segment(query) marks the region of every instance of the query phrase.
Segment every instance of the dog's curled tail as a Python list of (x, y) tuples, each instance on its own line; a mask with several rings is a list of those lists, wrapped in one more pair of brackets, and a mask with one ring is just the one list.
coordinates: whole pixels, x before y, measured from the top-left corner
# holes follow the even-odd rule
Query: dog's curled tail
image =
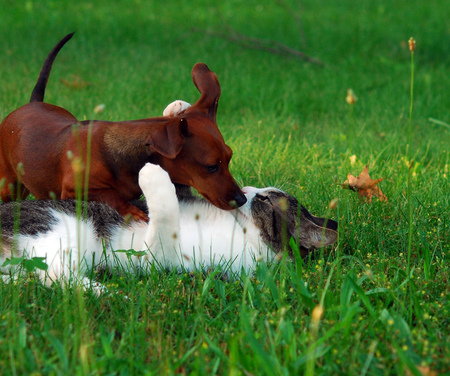
[(52, 66), (57, 55), (63, 46), (71, 39), (74, 34), (74, 32), (65, 36), (52, 50), (47, 57), (40, 72), (37, 82), (33, 90), (31, 95), (30, 102), (44, 102), (45, 91), (48, 80)]

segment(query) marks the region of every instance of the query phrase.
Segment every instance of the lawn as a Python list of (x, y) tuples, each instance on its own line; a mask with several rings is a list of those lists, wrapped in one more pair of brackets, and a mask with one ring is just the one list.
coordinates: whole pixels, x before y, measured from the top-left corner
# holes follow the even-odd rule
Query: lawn
[[(226, 282), (215, 274), (155, 272), (144, 278), (117, 273), (101, 277), (117, 293), (99, 297), (76, 288), (46, 287), (29, 277), (12, 284), (0, 284), (0, 368), (2, 375), (187, 375), (450, 375), (450, 215), (450, 79), (450, 27), (445, 3), (439, 0), (357, 1), (232, 0), (220, 3), (201, 0), (133, 1), (65, 1), (48, 0), (15, 2), (1, 0), (0, 118), (28, 101), (42, 63), (53, 45), (69, 32), (77, 32), (57, 58), (47, 88), (46, 101), (64, 107), (80, 119), (128, 120), (160, 115), (167, 104), (178, 98), (194, 103), (199, 95), (189, 76), (194, 63), (204, 62), (217, 73), (222, 89), (217, 122), (226, 142), (234, 151), (230, 169), (240, 185), (276, 186), (296, 196), (314, 215), (331, 217), (339, 222), (338, 245), (317, 252), (315, 258), (260, 265), (254, 275), (243, 275)], [(356, 192), (342, 187), (349, 173), (357, 176), (367, 164), (372, 178), (386, 178), (378, 184), (388, 201), (361, 199)], [(323, 62), (320, 66), (295, 57), (252, 48), (241, 43), (243, 35), (274, 46), (278, 42)], [(407, 42), (411, 36), (416, 40), (413, 64)], [(358, 100), (351, 105), (346, 102), (347, 89), (352, 89)], [(93, 111), (98, 104), (106, 105), (101, 115)], [(411, 103), (412, 70), (414, 83)]]

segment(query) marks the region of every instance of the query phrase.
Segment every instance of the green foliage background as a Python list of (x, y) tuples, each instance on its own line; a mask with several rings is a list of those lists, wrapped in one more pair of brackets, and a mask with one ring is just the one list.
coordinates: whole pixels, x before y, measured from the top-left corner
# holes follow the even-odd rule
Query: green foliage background
[[(217, 122), (228, 144), (234, 149), (231, 170), (241, 185), (277, 186), (293, 194), (316, 215), (329, 215), (340, 222), (339, 246), (320, 253), (305, 265), (286, 261), (235, 282), (224, 282), (211, 276), (152, 273), (149, 279), (112, 276), (110, 285), (131, 297), (125, 301), (120, 294), (100, 298), (71, 289), (46, 289), (31, 279), (0, 286), (0, 364), (3, 374), (288, 374), (397, 375), (418, 364), (443, 373), (449, 372), (449, 219), (450, 67), (450, 28), (444, 1), (358, 1), (252, 1), (232, 0), (220, 3), (200, 0), (185, 1), (33, 1), (13, 2), (2, 0), (0, 14), (0, 117), (27, 102), (45, 56), (61, 37), (75, 30), (75, 36), (58, 55), (47, 89), (46, 101), (65, 107), (81, 120), (100, 116), (106, 120), (134, 119), (160, 115), (167, 104), (178, 98), (194, 103), (199, 95), (189, 76), (194, 63), (204, 61), (218, 75), (222, 88)], [(406, 189), (409, 162), (407, 156), (410, 77), (410, 54), (407, 41), (412, 36), (417, 40), (412, 140), (413, 161), (413, 224), (412, 275), (405, 274), (408, 231)], [(322, 67), (293, 58), (247, 48), (223, 38), (212, 37), (208, 32), (230, 34), (230, 28), (245, 36), (280, 42), (323, 61)], [(367, 163), (372, 177), (387, 177), (380, 185), (390, 202), (363, 204), (354, 193), (340, 187), (349, 172), (357, 176)], [(311, 321), (311, 312), (321, 301), (325, 310), (317, 327)], [(359, 98), (353, 107), (345, 102), (346, 91), (351, 87)], [(104, 112), (96, 116), (92, 109), (101, 102), (106, 105)], [(330, 200), (339, 199), (336, 210), (329, 209)], [(350, 156), (357, 155), (352, 166)], [(428, 120), (439, 119), (443, 125)]]

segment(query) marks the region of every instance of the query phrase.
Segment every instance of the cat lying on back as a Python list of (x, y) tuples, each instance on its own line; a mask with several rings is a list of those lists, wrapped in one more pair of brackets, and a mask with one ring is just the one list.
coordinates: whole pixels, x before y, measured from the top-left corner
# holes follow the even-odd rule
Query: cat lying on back
[[(103, 203), (95, 202), (83, 203), (84, 218), (76, 219), (76, 201), (48, 200), (13, 202), (0, 205), (1, 224), (0, 265), (9, 257), (46, 257), (47, 272), (39, 271), (41, 279), (48, 284), (55, 280), (66, 282), (72, 277), (79, 280), (86, 286), (92, 285), (85, 273), (99, 265), (113, 268), (118, 262), (130, 272), (144, 272), (150, 270), (149, 265), (153, 262), (159, 268), (177, 268), (189, 270), (220, 265), (229, 271), (238, 272), (243, 268), (248, 272), (252, 271), (260, 260), (271, 261), (292, 238), (296, 239), (303, 257), (316, 248), (333, 244), (337, 239), (337, 222), (312, 216), (295, 198), (278, 189), (246, 187), (242, 189), (248, 199), (245, 205), (231, 212), (218, 209), (203, 199), (191, 197), (178, 200), (174, 187), (167, 173), (158, 166), (147, 163), (139, 172), (139, 184), (144, 194), (150, 219), (149, 223), (141, 221), (126, 222), (114, 209)], [(130, 249), (144, 251), (146, 255), (128, 257), (126, 253), (113, 251)], [(14, 222), (20, 204), (20, 225), (15, 234)], [(9, 273), (9, 266), (1, 268), (3, 273)], [(101, 291), (102, 286), (95, 284), (97, 291)]]

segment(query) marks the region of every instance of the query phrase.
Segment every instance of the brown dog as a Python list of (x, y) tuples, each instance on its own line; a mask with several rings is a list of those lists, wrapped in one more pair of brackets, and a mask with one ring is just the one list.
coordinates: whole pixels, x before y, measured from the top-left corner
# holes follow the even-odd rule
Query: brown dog
[(78, 121), (73, 115), (63, 108), (43, 102), (46, 86), (52, 65), (59, 51), (74, 33), (63, 38), (48, 55), (31, 96), (30, 102), (8, 115), (0, 125), (0, 197), (4, 202), (19, 197), (25, 198), (30, 192), (38, 199), (44, 199), (52, 196), (51, 192), (61, 199), (74, 198), (87, 184), (87, 196), (89, 200), (103, 201), (114, 207), (123, 215), (130, 214), (137, 219), (148, 220), (147, 215), (128, 202), (140, 196), (141, 192), (138, 183), (138, 171), (148, 162), (157, 164), (167, 171), (174, 183), (191, 186), (217, 207), (228, 210), (245, 204), (246, 198), (229, 172), (228, 166), (233, 152), (226, 144), (216, 124), (216, 112), (221, 91), (217, 76), (203, 63), (196, 64), (192, 71), (192, 79), (201, 94), (199, 100), (185, 111), (173, 117), (160, 117), (118, 122), (94, 121)]

